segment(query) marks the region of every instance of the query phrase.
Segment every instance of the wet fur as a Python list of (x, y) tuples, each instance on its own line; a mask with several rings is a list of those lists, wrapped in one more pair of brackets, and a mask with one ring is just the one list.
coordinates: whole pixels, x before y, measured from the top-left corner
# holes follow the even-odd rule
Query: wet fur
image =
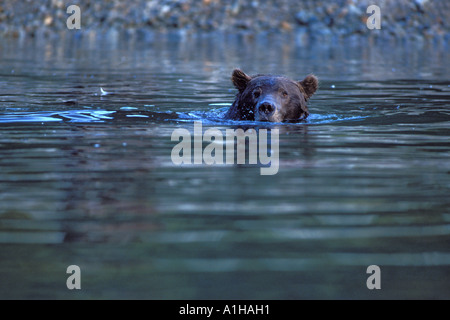
[[(249, 76), (239, 69), (235, 69), (232, 74), (231, 80), (238, 91), (234, 102), (224, 117), (233, 120), (247, 120), (254, 121), (258, 116), (259, 111), (255, 109), (259, 101), (252, 96), (251, 92), (257, 88), (261, 88), (265, 95), (270, 91), (271, 100), (283, 101), (281, 103), (277, 103), (275, 112), (268, 121), (280, 122), (285, 121), (300, 121), (306, 119), (309, 114), (307, 106), (307, 102), (310, 98), (318, 89), (318, 81), (317, 77), (313, 75), (308, 75), (303, 81), (295, 81), (282, 76), (266, 75), (259, 74), (253, 76)], [(278, 96), (282, 93), (273, 90), (276, 88), (282, 88), (281, 91), (288, 93), (287, 98), (282, 99)]]

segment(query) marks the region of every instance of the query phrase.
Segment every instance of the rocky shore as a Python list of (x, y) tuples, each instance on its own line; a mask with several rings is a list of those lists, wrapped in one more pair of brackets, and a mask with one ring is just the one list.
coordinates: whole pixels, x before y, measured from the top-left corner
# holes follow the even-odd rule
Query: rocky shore
[[(89, 0), (46, 0), (42, 1), (22, 0), (3, 0), (0, 4), (0, 37), (17, 37), (42, 35), (47, 36), (57, 35), (68, 30), (66, 22), (71, 14), (66, 12), (69, 5), (76, 5), (80, 7), (81, 28), (78, 32), (104, 32), (111, 30), (134, 32), (157, 32), (179, 31), (185, 33), (193, 33), (215, 31), (253, 33), (270, 32), (281, 32), (286, 33), (301, 32), (314, 37), (365, 35), (373, 35), (381, 37), (414, 38), (449, 39), (450, 2), (446, 0), (346, 0), (323, 1), (303, 0), (141, 0), (134, 1), (114, 0), (97, 1)], [(381, 30), (369, 30), (365, 22), (372, 14), (365, 11), (372, 4), (380, 6)]]

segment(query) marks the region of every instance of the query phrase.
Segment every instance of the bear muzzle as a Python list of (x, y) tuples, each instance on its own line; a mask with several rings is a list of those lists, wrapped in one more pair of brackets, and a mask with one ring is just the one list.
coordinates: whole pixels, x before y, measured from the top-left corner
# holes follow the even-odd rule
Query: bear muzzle
[(264, 102), (260, 104), (259, 103), (258, 111), (261, 115), (269, 117), (275, 112), (276, 108), (272, 103), (268, 102)]
[(258, 121), (263, 121), (280, 122), (282, 121), (281, 116), (277, 107), (275, 103), (271, 101), (262, 101), (256, 105), (255, 116), (255, 120)]

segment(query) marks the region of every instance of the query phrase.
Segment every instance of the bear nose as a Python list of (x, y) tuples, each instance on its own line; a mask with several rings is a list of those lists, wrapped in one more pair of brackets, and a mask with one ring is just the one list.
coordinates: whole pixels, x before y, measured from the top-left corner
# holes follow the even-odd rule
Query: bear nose
[(270, 114), (274, 113), (275, 109), (274, 105), (268, 102), (264, 102), (260, 104), (259, 109), (260, 112), (266, 115), (272, 115)]

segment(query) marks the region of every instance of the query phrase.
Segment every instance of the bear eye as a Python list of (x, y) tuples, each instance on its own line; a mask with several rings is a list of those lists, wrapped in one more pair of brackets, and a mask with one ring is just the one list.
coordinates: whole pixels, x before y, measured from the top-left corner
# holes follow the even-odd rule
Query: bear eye
[(255, 98), (258, 98), (261, 94), (261, 90), (262, 89), (258, 88), (254, 90), (253, 94)]
[(282, 94), (282, 95), (284, 98), (288, 97), (288, 92), (287, 91), (283, 91)]

